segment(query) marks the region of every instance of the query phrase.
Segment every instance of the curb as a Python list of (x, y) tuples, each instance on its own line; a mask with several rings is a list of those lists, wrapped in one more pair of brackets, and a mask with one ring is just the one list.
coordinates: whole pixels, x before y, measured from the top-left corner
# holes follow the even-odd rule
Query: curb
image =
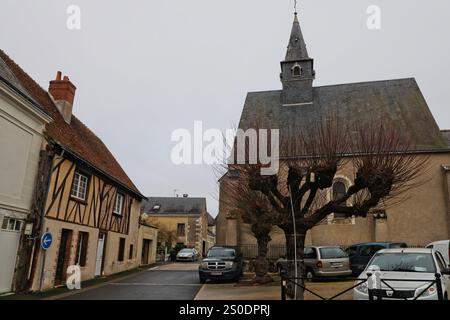
[(193, 300), (196, 301), (202, 301), (198, 299), (197, 298), (204, 289), (206, 285), (207, 284), (203, 284), (199, 290), (197, 292)]

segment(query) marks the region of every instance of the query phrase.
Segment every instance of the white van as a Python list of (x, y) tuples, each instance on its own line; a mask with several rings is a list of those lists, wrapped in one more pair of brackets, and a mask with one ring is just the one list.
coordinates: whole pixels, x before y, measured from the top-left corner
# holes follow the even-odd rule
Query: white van
[(426, 248), (431, 248), (435, 250), (440, 252), (444, 258), (447, 264), (450, 265), (450, 240), (441, 240), (443, 241), (438, 241), (431, 243), (426, 246)]

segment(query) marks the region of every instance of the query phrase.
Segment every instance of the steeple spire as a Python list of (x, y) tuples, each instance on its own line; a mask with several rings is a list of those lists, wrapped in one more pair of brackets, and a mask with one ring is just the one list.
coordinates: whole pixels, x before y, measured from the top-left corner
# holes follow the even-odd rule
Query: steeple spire
[(297, 12), (295, 12), (294, 20), (291, 33), (288, 47), (285, 60), (288, 61), (296, 61), (305, 59), (309, 59), (309, 58), (299, 21)]
[(281, 62), (281, 72), (280, 76), (283, 87), (283, 106), (293, 106), (309, 104), (313, 104), (313, 82), (315, 77), (314, 64), (314, 60), (309, 57), (301, 29), (296, 8), (295, 7), (294, 19), (286, 55), (285, 60)]

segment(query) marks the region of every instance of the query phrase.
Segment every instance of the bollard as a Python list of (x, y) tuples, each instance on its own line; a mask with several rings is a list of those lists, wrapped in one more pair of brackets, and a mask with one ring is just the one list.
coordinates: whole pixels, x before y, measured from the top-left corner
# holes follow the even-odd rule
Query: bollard
[(287, 281), (283, 280), (281, 282), (281, 300), (286, 300), (286, 282)]
[(282, 269), (280, 270), (281, 280), (281, 300), (286, 300), (286, 292), (287, 282), (286, 271)]

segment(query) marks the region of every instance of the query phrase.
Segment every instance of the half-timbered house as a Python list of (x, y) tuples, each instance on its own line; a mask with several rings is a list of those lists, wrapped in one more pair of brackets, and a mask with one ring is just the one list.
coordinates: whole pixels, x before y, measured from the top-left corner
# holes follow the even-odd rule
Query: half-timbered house
[[(147, 255), (156, 252), (149, 247), (149, 240), (156, 246), (156, 232), (141, 232), (140, 211), (142, 195), (102, 141), (76, 117), (72, 113), (76, 88), (67, 76), (62, 77), (61, 71), (57, 73), (56, 79), (50, 82), (48, 91), (43, 89), (1, 50), (0, 57), (9, 70), (10, 75), (23, 91), (30, 95), (36, 103), (51, 116), (52, 121), (45, 126), (45, 144), (42, 148), (36, 187), (34, 193), (32, 208), (28, 221), (34, 226), (30, 236), (22, 236), (16, 267), (16, 289), (30, 288), (35, 291), (65, 284), (67, 268), (72, 265), (79, 265), (83, 281), (101, 275), (108, 275), (130, 269), (155, 260)], [(53, 237), (53, 243), (45, 254), (40, 245), (40, 236), (45, 232), (50, 232)]]

